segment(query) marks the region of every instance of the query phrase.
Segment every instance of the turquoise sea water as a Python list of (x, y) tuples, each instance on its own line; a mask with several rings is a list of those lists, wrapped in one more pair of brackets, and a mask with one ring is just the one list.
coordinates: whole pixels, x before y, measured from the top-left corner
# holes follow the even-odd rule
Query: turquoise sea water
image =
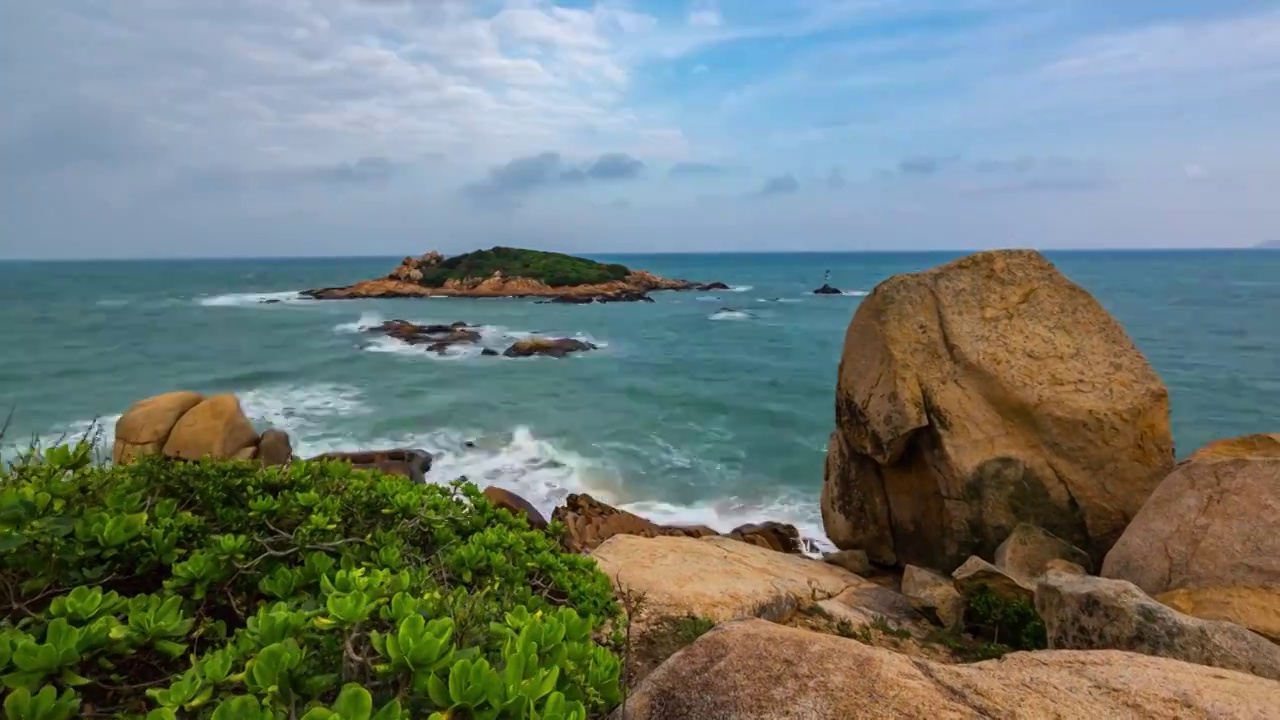
[[(400, 258), (150, 262), (0, 263), (0, 409), (16, 408), (7, 442), (80, 430), (97, 417), (109, 432), (116, 415), (138, 398), (173, 389), (237, 392), (255, 421), (289, 430), (300, 453), (393, 446), (422, 447), (438, 455), (432, 477), (505, 485), (547, 509), (567, 492), (587, 491), (661, 521), (702, 522), (723, 530), (749, 520), (785, 519), (819, 536), (818, 504), (825, 444), (833, 423), (833, 393), (843, 334), (862, 293), (894, 273), (926, 269), (956, 254), (856, 254), (612, 256), (607, 258), (665, 275), (729, 283), (735, 292), (656, 294), (656, 304), (541, 305), (525, 300), (442, 299), (320, 302), (296, 300), (292, 290), (342, 284), (387, 273)], [(1049, 253), (1052, 260), (1120, 319), (1171, 389), (1176, 446), (1181, 455), (1214, 438), (1280, 429), (1280, 251)], [(479, 357), (476, 353), (443, 358), (358, 332), (360, 326), (391, 318), (487, 325), (486, 342), (500, 349), (524, 332), (588, 337), (604, 347), (600, 352), (564, 360)], [(845, 296), (819, 297), (809, 294), (827, 271)]]

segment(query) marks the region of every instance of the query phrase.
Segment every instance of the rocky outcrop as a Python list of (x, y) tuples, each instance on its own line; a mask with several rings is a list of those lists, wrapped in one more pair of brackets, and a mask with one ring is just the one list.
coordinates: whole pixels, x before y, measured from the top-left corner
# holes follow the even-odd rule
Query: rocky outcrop
[(438, 324), (418, 324), (403, 320), (396, 319), (387, 321), (364, 331), (368, 333), (385, 335), (410, 345), (426, 345), (428, 351), (443, 354), (451, 347), (457, 345), (474, 345), (481, 340), (480, 332), (463, 322), (456, 322), (448, 325)]
[(233, 458), (241, 451), (258, 446), (259, 436), (243, 412), (238, 398), (230, 393), (206, 398), (183, 413), (174, 425), (162, 449), (163, 456), (184, 460), (199, 460), (204, 458), (221, 459)]
[(1040, 254), (1030, 251), (981, 252), (925, 272), (895, 276), (880, 284), (859, 306), (846, 334), (836, 396), (836, 431), (829, 446), (822, 497), (823, 522), (828, 535), (840, 548), (863, 548), (874, 562), (952, 569), (970, 555), (990, 556), (1020, 521), (1041, 527), (1100, 560), (1174, 463), (1167, 389), (1121, 327), (1087, 292), (1064, 277)]
[(375, 470), (388, 474), (400, 475), (418, 483), (425, 483), (425, 474), (431, 468), (432, 456), (423, 450), (413, 449), (394, 449), (345, 453), (340, 452), (323, 454), (309, 459), (313, 461), (338, 461), (350, 463), (355, 469), (366, 470)]
[(257, 459), (265, 466), (280, 466), (289, 464), (293, 458), (293, 452), (289, 435), (283, 431), (275, 429), (268, 429), (262, 433), (257, 449)]
[(726, 534), (727, 537), (778, 552), (796, 554), (804, 552), (804, 547), (798, 530), (792, 525), (770, 521), (762, 523), (743, 525), (732, 530)]
[(1280, 702), (1280, 683), (1243, 674), (1164, 659), (1114, 651), (1014, 653), (1001, 659), (969, 665), (950, 665), (914, 658), (852, 640), (784, 627), (758, 619), (725, 623), (675, 655), (648, 676), (611, 720), (833, 720), (899, 718), (906, 720), (978, 720), (982, 718), (1057, 718), (1061, 719), (1126, 718), (1137, 720), (1249, 720), (1276, 717)]
[(573, 304), (580, 305), (597, 303), (602, 304), (620, 302), (643, 302), (652, 303), (656, 301), (644, 291), (634, 290), (620, 291), (593, 295), (583, 294), (574, 294), (560, 295), (548, 300), (538, 301), (538, 304)]
[(823, 559), (827, 562), (843, 568), (860, 576), (864, 576), (872, 571), (872, 567), (866, 553), (861, 550), (842, 550), (824, 554)]
[(844, 293), (839, 289), (834, 287), (829, 284), (824, 283), (821, 287), (814, 290), (812, 294), (821, 295), (841, 295)]
[(619, 591), (626, 590), (643, 596), (641, 625), (650, 618), (695, 616), (717, 621), (741, 617), (758, 617), (782, 621), (798, 608), (836, 597), (849, 590), (882, 590), (870, 582), (830, 564), (796, 555), (782, 553), (723, 537), (643, 537), (636, 535), (614, 535), (591, 553), (603, 573), (612, 580)]
[(583, 352), (597, 349), (597, 346), (591, 343), (570, 338), (525, 338), (517, 341), (505, 350), (503, 355), (510, 358), (522, 358), (536, 356), (544, 356), (558, 358), (562, 358), (572, 353)]
[(958, 630), (962, 628), (964, 620), (965, 600), (957, 590), (952, 579), (930, 569), (909, 565), (904, 568), (901, 586), (902, 593), (914, 607), (942, 627), (952, 630)]
[(1092, 565), (1089, 556), (1081, 550), (1037, 526), (1023, 523), (1015, 527), (1012, 533), (996, 550), (994, 556), (994, 565), (1010, 575), (1026, 580), (1033, 581), (1044, 573), (1055, 560), (1067, 561), (1086, 569)]
[(1233, 623), (1203, 620), (1184, 615), (1150, 598), (1130, 582), (1056, 572), (1050, 572), (1040, 579), (1035, 592), (1035, 608), (1045, 624), (1050, 649), (1118, 649), (1249, 673), (1274, 680), (1280, 679), (1280, 646)]
[(586, 494), (569, 494), (562, 505), (553, 509), (552, 520), (565, 524), (566, 531), (562, 541), (568, 551), (581, 553), (594, 550), (607, 540), (617, 535), (632, 535), (642, 537), (672, 536), (701, 537), (716, 535), (716, 531), (703, 527), (676, 527), (659, 525), (632, 513), (613, 507)]
[(955, 588), (967, 599), (971, 597), (981, 588), (987, 588), (999, 597), (1012, 602), (1024, 601), (1030, 603), (1033, 599), (1035, 586), (1034, 581), (1012, 575), (1000, 568), (976, 556), (972, 556), (952, 573)]
[(114, 435), (113, 462), (117, 464), (126, 463), (140, 456), (159, 453), (167, 441), (175, 425), (182, 416), (204, 400), (204, 396), (195, 392), (182, 391), (166, 393), (141, 400), (126, 410), (116, 422)]
[(1203, 588), (1280, 588), (1280, 442), (1266, 435), (1215, 442), (1192, 455), (1162, 482), (1109, 553), (1102, 566), (1103, 576), (1130, 581), (1152, 596), (1180, 589)]
[(513, 492), (494, 486), (489, 486), (482, 491), (484, 496), (496, 507), (506, 510), (516, 517), (524, 517), (533, 529), (545, 529), (548, 524), (546, 520), (534, 506), (522, 497)]

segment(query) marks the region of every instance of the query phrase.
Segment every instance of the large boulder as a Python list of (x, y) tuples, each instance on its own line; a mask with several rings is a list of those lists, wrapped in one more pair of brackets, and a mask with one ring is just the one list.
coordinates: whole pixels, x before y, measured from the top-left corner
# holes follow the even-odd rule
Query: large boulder
[(953, 630), (962, 629), (964, 620), (965, 600), (956, 588), (953, 580), (930, 569), (909, 565), (904, 568), (901, 587), (902, 593), (915, 608), (943, 627)]
[(203, 458), (220, 459), (236, 458), (241, 452), (258, 444), (259, 436), (243, 412), (238, 398), (232, 394), (220, 394), (203, 400), (183, 414), (174, 425), (162, 451), (166, 457), (185, 460), (198, 460)]
[(290, 438), (287, 432), (276, 429), (267, 429), (261, 436), (258, 447), (257, 459), (265, 466), (281, 466), (289, 464), (293, 458), (293, 452)]
[(1050, 648), (1082, 650), (1105, 649), (1123, 650), (1249, 673), (1280, 681), (1280, 646), (1234, 623), (1199, 619), (1179, 613), (1144, 594), (1133, 584), (1124, 581), (1050, 571), (1040, 579), (1035, 592), (1035, 607), (1045, 624)]
[(350, 463), (355, 469), (377, 471), (387, 474), (399, 475), (417, 483), (425, 483), (425, 475), (430, 469), (433, 457), (423, 450), (413, 449), (393, 449), (372, 451), (326, 453), (310, 459), (314, 461), (337, 461)]
[(972, 665), (949, 665), (912, 657), (839, 637), (819, 634), (753, 619), (723, 624), (665, 662), (644, 680), (612, 718), (616, 720), (829, 720), (896, 718), (907, 720), (979, 720), (983, 718), (1131, 718), (1137, 720), (1203, 719), (1240, 720), (1276, 717), (1280, 702), (1280, 683), (1243, 674), (1164, 659), (1114, 651), (1017, 653)]
[(1100, 560), (1174, 463), (1167, 389), (1120, 325), (1087, 293), (1034, 251), (991, 251), (972, 255), (924, 272), (892, 276), (860, 303), (847, 332), (837, 386), (836, 425), (826, 465), (822, 502), (825, 531), (839, 548), (864, 548), (874, 562), (920, 565), (949, 571), (970, 555), (989, 557), (1020, 521), (1038, 525)]
[(1268, 588), (1280, 590), (1280, 443), (1265, 435), (1216, 442), (1192, 455), (1162, 482), (1109, 553), (1102, 566), (1103, 576), (1128, 580), (1152, 596), (1183, 588)]
[(1033, 581), (1045, 572), (1054, 561), (1065, 561), (1087, 569), (1091, 566), (1090, 558), (1086, 553), (1041, 528), (1023, 522), (1014, 528), (1014, 532), (995, 550), (994, 565), (1012, 576)]
[(779, 552), (792, 553), (800, 553), (804, 551), (804, 545), (797, 528), (792, 525), (771, 521), (767, 522), (743, 525), (736, 528), (727, 533), (728, 537)]
[[(743, 617), (759, 617), (781, 621), (798, 608), (835, 598), (849, 590), (864, 591), (870, 596), (884, 589), (831, 564), (718, 536), (702, 538), (664, 536), (646, 537), (624, 534), (614, 535), (591, 553), (603, 573), (621, 590), (643, 596), (641, 624), (652, 618), (694, 616), (717, 621)], [(875, 595), (876, 602), (883, 602), (883, 597)]]
[(1182, 613), (1206, 620), (1221, 620), (1233, 622), (1280, 644), (1280, 588), (1248, 587), (1199, 587), (1174, 590), (1155, 596), (1157, 601)]
[(562, 522), (567, 529), (561, 541), (570, 552), (590, 552), (612, 537), (619, 535), (633, 535), (643, 537), (672, 536), (699, 537), (717, 535), (713, 529), (699, 526), (689, 527), (662, 526), (627, 511), (616, 508), (600, 501), (587, 494), (571, 494), (566, 497), (564, 504), (555, 508), (552, 513), (552, 520)]
[(139, 401), (126, 410), (116, 422), (114, 434), (113, 462), (117, 464), (126, 463), (138, 457), (161, 452), (174, 427), (182, 416), (204, 400), (200, 393), (185, 391), (165, 393)]
[(495, 507), (506, 510), (514, 516), (525, 518), (529, 525), (535, 529), (545, 529), (548, 524), (546, 520), (534, 505), (519, 495), (506, 489), (495, 486), (488, 486), (481, 492)]

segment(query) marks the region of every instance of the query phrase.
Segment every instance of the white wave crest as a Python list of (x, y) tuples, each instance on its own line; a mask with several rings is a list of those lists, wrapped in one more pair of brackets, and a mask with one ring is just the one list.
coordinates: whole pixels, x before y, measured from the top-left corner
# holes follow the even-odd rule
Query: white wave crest
[(303, 296), (297, 291), (285, 291), (283, 292), (244, 293), (234, 293), (212, 296), (201, 297), (196, 299), (199, 304), (206, 307), (240, 307), (280, 303), (291, 303), (310, 302), (309, 298)]
[[(410, 355), (442, 360), (458, 360), (482, 357), (486, 350), (500, 354), (517, 341), (543, 335), (539, 332), (513, 329), (498, 325), (482, 325), (467, 327), (481, 336), (477, 343), (459, 343), (447, 347), (443, 353), (428, 350), (429, 344), (413, 345), (391, 337), (382, 335), (371, 335), (362, 341), (360, 349), (367, 352)], [(361, 333), (376, 327), (384, 322), (384, 318), (376, 312), (365, 312), (357, 321), (339, 324), (333, 327), (334, 332), (345, 334)], [(582, 332), (569, 334), (545, 333), (548, 337), (567, 337), (594, 345), (600, 349), (608, 348), (609, 343)], [(436, 321), (415, 321), (419, 324), (449, 324)]]
[(715, 321), (739, 321), (750, 320), (754, 318), (752, 314), (745, 311), (737, 310), (724, 309), (710, 315), (709, 319)]
[(866, 296), (870, 293), (868, 291), (856, 290), (851, 291), (845, 291), (840, 294), (845, 295), (843, 296), (862, 297)]
[(712, 296), (708, 295), (706, 296), (699, 296), (695, 298), (696, 301), (705, 302), (718, 302), (722, 299), (717, 296)]
[(752, 290), (755, 287), (750, 285), (746, 285), (744, 286), (734, 286), (728, 289), (728, 292), (741, 293), (747, 292)]

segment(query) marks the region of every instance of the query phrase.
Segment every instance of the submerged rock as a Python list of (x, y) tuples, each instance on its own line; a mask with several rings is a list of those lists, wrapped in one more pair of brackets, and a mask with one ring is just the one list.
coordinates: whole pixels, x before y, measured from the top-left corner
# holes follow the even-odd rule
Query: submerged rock
[(427, 351), (443, 354), (454, 345), (470, 345), (478, 343), (481, 338), (479, 331), (463, 322), (456, 322), (448, 325), (440, 324), (417, 324), (404, 320), (396, 319), (386, 321), (365, 331), (369, 333), (385, 335), (410, 345), (427, 345)]
[(822, 514), (825, 532), (840, 549), (864, 548), (873, 562), (950, 569), (971, 555), (989, 557), (1021, 521), (1034, 524), (1084, 551), (1097, 564), (1174, 464), (1167, 389), (1123, 329), (1086, 291), (1063, 276), (1047, 259), (1033, 251), (981, 252), (923, 272), (895, 276), (881, 283), (858, 307), (846, 335), (836, 395), (837, 426), (829, 444), (822, 495)]
[(537, 356), (545, 356), (561, 358), (571, 353), (594, 350), (598, 347), (591, 343), (570, 338), (527, 338), (516, 342), (508, 348), (503, 354), (507, 357), (515, 358)]
[(824, 284), (819, 288), (814, 290), (812, 294), (823, 295), (841, 295), (844, 293), (839, 289), (834, 287), (829, 284)]

